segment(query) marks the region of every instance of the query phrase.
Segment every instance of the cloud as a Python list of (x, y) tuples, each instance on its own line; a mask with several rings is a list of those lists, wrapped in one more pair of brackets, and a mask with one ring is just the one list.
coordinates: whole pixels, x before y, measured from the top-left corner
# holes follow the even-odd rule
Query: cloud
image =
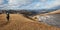
[(38, 0), (41, 2), (46, 2), (48, 0)]
[(0, 9), (2, 9), (6, 7), (7, 7), (8, 4), (6, 3), (8, 3), (7, 0), (0, 0)]
[[(4, 1), (6, 0), (0, 0), (0, 5), (1, 9), (47, 9), (60, 5), (60, 0), (7, 0), (5, 1), (9, 1), (7, 2)], [(6, 3), (4, 5), (4, 2)]]
[[(20, 7), (31, 4), (33, 2), (33, 0), (7, 0), (8, 2), (5, 1), (5, 0), (0, 0), (0, 8), (2, 8), (2, 9), (18, 9)], [(8, 4), (5, 4), (5, 3), (8, 3)], [(3, 3), (4, 3), (4, 4)]]
[(36, 4), (30, 5), (26, 8), (33, 9), (48, 9), (53, 7), (58, 6), (60, 5), (60, 0), (52, 0), (44, 2), (46, 1), (44, 0), (43, 1), (42, 3), (41, 1), (39, 2), (34, 3)]
[(33, 0), (9, 0), (9, 6), (12, 8), (16, 7), (20, 7), (26, 5), (31, 4)]
[(56, 6), (60, 6), (60, 0), (56, 0), (54, 1), (50, 4), (46, 4), (47, 9), (48, 8), (51, 8)]
[(0, 0), (0, 5), (3, 4), (4, 1), (2, 0)]

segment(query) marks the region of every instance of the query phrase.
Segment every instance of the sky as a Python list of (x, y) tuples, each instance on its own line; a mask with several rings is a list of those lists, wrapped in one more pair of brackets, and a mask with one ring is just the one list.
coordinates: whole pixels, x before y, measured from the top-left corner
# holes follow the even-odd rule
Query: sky
[(0, 0), (0, 9), (11, 9), (15, 10), (20, 9), (48, 9), (56, 6), (60, 6), (60, 0)]

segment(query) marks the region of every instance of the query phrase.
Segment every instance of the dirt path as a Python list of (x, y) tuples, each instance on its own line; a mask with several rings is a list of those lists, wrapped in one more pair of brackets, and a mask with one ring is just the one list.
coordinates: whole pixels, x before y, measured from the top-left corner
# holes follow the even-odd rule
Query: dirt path
[[(60, 30), (60, 28), (55, 28), (57, 27), (50, 26), (37, 22), (31, 20), (26, 18), (20, 14), (11, 14), (10, 17), (10, 21), (6, 24), (4, 26), (0, 26), (0, 30)], [(6, 15), (4, 16), (6, 17)], [(4, 19), (6, 20), (6, 18)], [(1, 19), (1, 18), (0, 17), (0, 19)]]

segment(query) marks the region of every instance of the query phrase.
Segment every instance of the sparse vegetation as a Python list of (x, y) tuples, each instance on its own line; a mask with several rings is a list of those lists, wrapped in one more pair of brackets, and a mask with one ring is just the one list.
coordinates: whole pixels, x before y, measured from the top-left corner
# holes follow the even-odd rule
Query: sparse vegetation
[[(10, 21), (9, 22), (5, 21), (7, 20), (6, 17), (6, 13), (5, 15), (6, 11), (1, 11), (4, 13), (0, 14), (0, 30), (60, 30), (60, 28), (58, 27), (48, 25), (37, 21), (32, 20), (31, 18), (31, 16), (34, 17), (36, 15), (42, 15), (40, 14), (35, 14), (30, 12), (32, 11), (28, 12), (30, 11), (25, 12), (27, 11), (22, 12), (24, 11), (11, 11), (10, 9)], [(30, 17), (28, 17), (29, 15)], [(18, 13), (19, 13), (19, 14), (18, 15)], [(44, 15), (44, 14), (43, 13), (43, 15)], [(7, 23), (6, 24), (6, 22), (7, 22)]]

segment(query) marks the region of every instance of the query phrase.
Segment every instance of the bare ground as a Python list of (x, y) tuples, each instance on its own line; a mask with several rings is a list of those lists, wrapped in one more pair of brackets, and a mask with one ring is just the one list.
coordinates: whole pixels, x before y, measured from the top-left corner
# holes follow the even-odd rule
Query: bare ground
[(10, 21), (8, 22), (7, 23), (6, 16), (7, 15), (3, 14), (1, 15), (0, 16), (0, 30), (60, 30), (60, 28), (59, 28), (52, 26), (47, 25), (39, 22), (34, 21), (24, 17), (23, 15), (19, 14), (10, 14)]

